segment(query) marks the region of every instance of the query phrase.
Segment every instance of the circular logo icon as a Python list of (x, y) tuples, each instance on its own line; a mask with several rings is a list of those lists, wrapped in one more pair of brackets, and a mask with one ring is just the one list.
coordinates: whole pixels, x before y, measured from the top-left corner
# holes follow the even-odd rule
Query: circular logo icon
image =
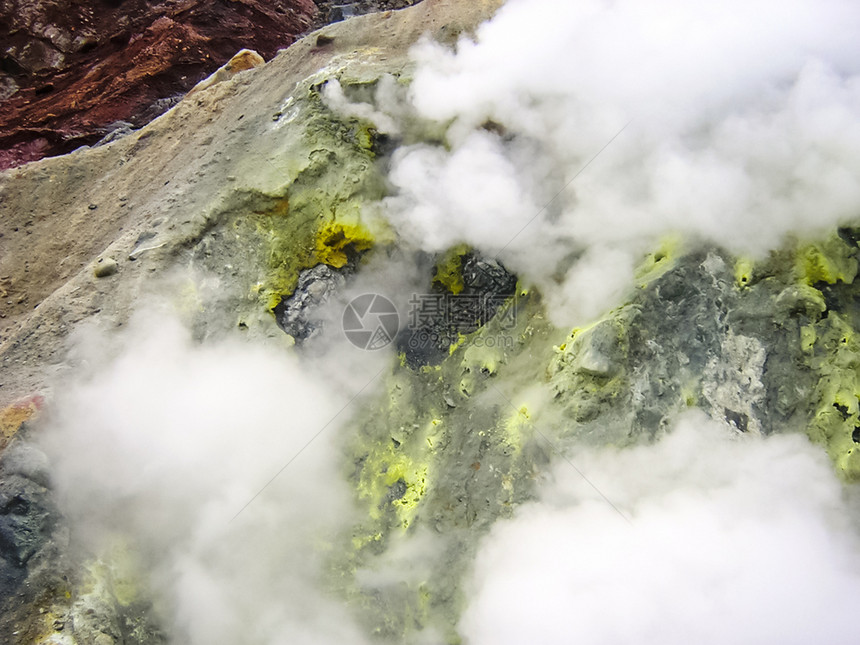
[(370, 293), (359, 296), (350, 301), (344, 310), (342, 322), (345, 335), (352, 344), (361, 349), (368, 350), (378, 350), (390, 344), (394, 339), (399, 329), (399, 315), (393, 303), (382, 295)]

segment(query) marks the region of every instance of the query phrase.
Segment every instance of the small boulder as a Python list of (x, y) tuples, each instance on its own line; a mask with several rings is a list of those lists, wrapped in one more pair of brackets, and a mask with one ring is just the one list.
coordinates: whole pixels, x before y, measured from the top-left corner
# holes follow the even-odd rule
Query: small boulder
[(94, 268), (94, 276), (98, 278), (108, 277), (118, 272), (118, 263), (113, 259), (108, 257), (106, 258), (100, 258), (97, 262)]

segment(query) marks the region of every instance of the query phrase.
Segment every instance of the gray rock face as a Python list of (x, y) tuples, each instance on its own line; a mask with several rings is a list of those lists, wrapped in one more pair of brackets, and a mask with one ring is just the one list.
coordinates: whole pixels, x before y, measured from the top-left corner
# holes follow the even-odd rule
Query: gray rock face
[(645, 288), (634, 301), (636, 314), (629, 341), (633, 390), (636, 394), (633, 430), (652, 434), (658, 431), (675, 411), (687, 405), (690, 398), (699, 400), (702, 374), (734, 369), (730, 367), (723, 368), (722, 348), (729, 330), (726, 318), (735, 298), (736, 291), (730, 267), (717, 253), (699, 252), (684, 258), (673, 268)]
[(53, 500), (48, 481), (47, 457), (31, 445), (16, 443), (9, 447), (0, 460), (0, 559), (0, 597), (8, 598), (28, 575), (28, 563), (49, 544), (59, 519), (59, 514)]
[[(735, 431), (762, 434), (807, 428), (822, 396), (837, 396), (841, 365), (854, 361), (852, 338), (846, 323), (853, 327), (860, 320), (853, 295), (857, 288), (848, 282), (808, 285), (798, 280), (792, 264), (776, 256), (753, 277), (736, 275), (730, 258), (717, 249), (701, 249), (675, 259), (662, 273), (637, 287), (629, 303), (585, 330), (574, 330), (550, 366), (550, 385), (572, 423), (567, 433), (599, 442), (625, 442), (639, 436), (654, 437), (683, 409), (697, 406)], [(854, 409), (848, 400), (835, 402), (845, 424), (853, 423)], [(856, 254), (856, 246), (834, 242), (833, 254)]]
[(359, 15), (379, 11), (404, 8), (417, 4), (421, 0), (359, 0), (355, 1), (347, 0), (318, 0), (316, 3), (321, 13), (321, 17), (324, 22), (338, 22)]
[[(251, 289), (267, 279), (273, 247), (278, 260), (297, 249), (303, 253), (298, 285), (278, 316), (282, 327), (299, 339), (314, 336), (313, 310), (344, 283), (344, 276), (319, 263), (313, 252), (321, 209), (350, 199), (350, 207), (378, 197), (378, 191), (355, 181), (359, 164), (369, 162), (370, 151), (362, 149), (357, 126), (329, 116), (311, 89), (322, 80), (337, 77), (344, 86), (366, 83), (383, 72), (398, 74), (411, 64), (407, 51), (428, 26), (442, 25), (458, 33), (489, 15), (498, 3), (486, 0), (476, 3), (436, 2), (407, 14), (363, 18), (358, 25), (331, 25), (322, 40), (312, 36), (264, 67), (193, 95), (165, 116), (132, 135), (116, 138), (111, 144), (44, 161), (0, 176), (4, 230), (3, 276), (11, 275), (17, 294), (26, 292), (31, 300), (7, 314), (0, 339), (4, 401), (39, 389), (47, 363), (59, 364), (66, 335), (79, 320), (121, 325), (150, 282), (178, 265), (200, 267), (222, 277), (215, 305), (205, 301), (209, 291), (197, 293), (208, 309), (194, 319), (234, 326), (237, 318), (210, 314), (238, 311), (241, 326), (263, 301), (266, 323), (247, 322), (253, 333), (267, 333), (271, 327), (270, 300)], [(18, 634), (11, 642), (117, 643), (160, 642), (151, 623), (139, 619), (147, 607), (120, 608), (113, 596), (117, 591), (103, 562), (88, 567), (62, 558), (64, 525), (50, 503), (46, 465), (33, 453), (8, 460), (9, 472), (0, 470), (0, 579), (4, 604), (0, 611), (0, 635)], [(415, 483), (404, 478), (386, 488), (390, 506), (414, 502)], [(112, 277), (94, 280), (93, 263), (99, 256), (120, 259), (121, 269)], [(277, 276), (293, 290), (292, 264), (288, 276)], [(277, 228), (283, 220), (289, 223), (288, 236)], [(58, 618), (42, 625), (45, 612)], [(343, 182), (328, 181), (329, 176), (346, 177)]]
[(104, 127), (105, 135), (98, 142), (94, 144), (94, 147), (104, 145), (130, 134), (134, 131), (134, 127), (132, 123), (122, 120), (118, 120)]
[(299, 343), (306, 341), (319, 334), (323, 327), (322, 321), (313, 319), (314, 311), (323, 304), (334, 294), (342, 289), (347, 281), (343, 275), (346, 271), (339, 272), (323, 263), (315, 267), (301, 272), (296, 289), (292, 296), (281, 302), (274, 311), (279, 326)]
[(710, 405), (710, 415), (714, 418), (722, 418), (740, 432), (761, 433), (762, 425), (756, 411), (763, 410), (765, 387), (762, 381), (767, 353), (761, 340), (752, 337), (737, 335), (730, 330), (723, 339), (719, 356), (712, 357), (705, 370), (705, 378), (702, 385), (703, 396)]
[(6, 476), (18, 475), (46, 488), (50, 488), (49, 479), (49, 464), (47, 456), (40, 450), (31, 444), (16, 442), (5, 451), (0, 459), (0, 471)]
[(54, 522), (54, 509), (46, 489), (36, 483), (19, 476), (12, 476), (4, 479), (0, 486), (0, 555), (8, 562), (17, 567), (23, 567), (49, 538)]
[(711, 416), (742, 432), (768, 432), (762, 412), (767, 389), (763, 383), (767, 352), (774, 338), (766, 340), (745, 325), (740, 302), (751, 295), (737, 289), (730, 266), (717, 251), (702, 250), (677, 259), (675, 265), (636, 291), (630, 303), (585, 330), (574, 330), (550, 368), (551, 387), (572, 423), (564, 432), (597, 442), (623, 443), (639, 436), (652, 437), (668, 426), (673, 418), (686, 407), (704, 407)]

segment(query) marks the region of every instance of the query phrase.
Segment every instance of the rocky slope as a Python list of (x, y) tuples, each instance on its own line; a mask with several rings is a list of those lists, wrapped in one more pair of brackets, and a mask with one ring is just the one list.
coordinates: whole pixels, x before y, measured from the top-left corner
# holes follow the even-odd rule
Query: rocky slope
[(444, 147), (444, 124), (426, 122), (404, 107), (396, 127), (381, 127), (382, 104), (404, 106), (415, 63), (407, 51), (424, 34), (448, 46), (495, 12), (499, 1), (427, 0), (413, 9), (357, 17), (313, 32), (263, 66), (213, 78), (152, 123), (110, 144), (28, 164), (0, 175), (1, 407), (6, 448), (0, 461), (0, 586), (6, 599), (0, 629), (15, 643), (157, 643), (183, 638), (134, 565), (135, 535), (101, 552), (75, 551), (74, 526), (56, 507), (50, 463), (37, 447), (41, 421), (27, 420), (42, 401), (21, 397), (46, 394), (86, 371), (78, 355), (68, 352), (70, 336), (89, 326), (107, 340), (150, 295), (170, 299), (201, 345), (240, 334), (279, 356), (315, 361), (333, 321), (313, 318), (319, 305), (350, 288), (381, 265), (410, 266), (426, 295), (468, 303), (452, 313), (462, 324), (447, 327), (433, 317), (395, 339), (396, 351), (382, 361), (371, 396), (357, 404), (340, 449), (342, 479), (349, 485), (358, 519), (318, 540), (326, 591), (346, 608), (367, 637), (383, 642), (462, 642), (459, 622), (468, 595), (465, 579), (481, 537), (535, 496), (551, 462), (576, 446), (632, 446), (664, 436), (680, 415), (698, 409), (735, 438), (804, 432), (827, 454), (843, 483), (860, 479), (860, 432), (858, 230), (847, 225), (814, 240), (792, 239), (757, 263), (700, 240), (670, 240), (643, 257), (620, 304), (579, 329), (558, 328), (549, 321), (543, 295), (481, 250), (458, 245), (434, 257), (405, 245), (375, 207), (391, 190), (388, 173), (396, 145), (421, 142)]
[[(186, 265), (226, 275), (217, 299), (219, 310), (234, 312), (227, 321), (256, 337), (285, 337), (269, 311), (294, 290), (300, 271), (322, 262), (341, 268), (351, 253), (389, 235), (376, 224), (357, 220), (357, 204), (382, 196), (369, 126), (357, 119), (344, 119), (323, 104), (318, 85), (330, 78), (338, 78), (344, 87), (372, 87), (381, 76), (407, 73), (407, 48), (426, 31), (446, 37), (472, 28), (491, 13), (495, 3), (434, 2), (408, 12), (375, 14), (333, 25), (298, 42), (264, 67), (238, 74), (194, 92), (165, 115), (136, 133), (107, 145), (33, 163), (2, 174), (0, 190), (0, 258), (3, 294), (0, 396), (4, 407), (33, 392), (49, 392), (56, 378), (69, 368), (66, 352), (68, 335), (83, 323), (109, 328), (124, 324), (139, 299), (176, 266)], [(76, 636), (79, 642), (159, 642), (156, 629), (131, 630), (123, 625), (145, 625), (144, 605), (130, 608), (112, 596), (111, 573), (66, 562), (63, 552), (65, 529), (46, 496), (48, 480), (34, 474), (36, 481), (3, 479), (16, 490), (8, 492), (2, 514), (11, 523), (4, 531), (4, 614), (2, 631), (16, 642)], [(223, 317), (207, 315), (206, 294), (192, 295), (192, 322), (205, 335), (223, 333)], [(9, 422), (3, 433), (14, 437), (18, 422)], [(17, 540), (29, 535), (24, 558)]]

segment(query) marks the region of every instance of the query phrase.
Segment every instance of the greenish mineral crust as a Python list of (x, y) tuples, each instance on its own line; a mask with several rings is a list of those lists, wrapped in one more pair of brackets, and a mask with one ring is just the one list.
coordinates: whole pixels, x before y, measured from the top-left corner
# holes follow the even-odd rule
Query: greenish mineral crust
[[(502, 329), (502, 313), (455, 344), (441, 365), (410, 370), (403, 362), (393, 367), (386, 381), (386, 392), (357, 422), (348, 475), (367, 518), (343, 538), (343, 555), (333, 558), (331, 567), (348, 580), (346, 593), (370, 631), (393, 642), (417, 642), (420, 633), (440, 633), (447, 642), (458, 642), (456, 624), (464, 602), (462, 581), (479, 535), (534, 494), (534, 482), (554, 450), (566, 452), (581, 444), (625, 446), (661, 435), (686, 408), (699, 407), (737, 433), (805, 432), (827, 451), (841, 477), (854, 482), (860, 475), (855, 448), (860, 439), (860, 348), (855, 331), (860, 323), (860, 299), (854, 284), (858, 246), (843, 233), (821, 241), (795, 242), (757, 262), (708, 247), (684, 248), (678, 239), (664, 244), (645, 259), (625, 303), (585, 326), (565, 332), (547, 323), (538, 293), (521, 289), (509, 306), (517, 308), (515, 329)], [(439, 551), (434, 566), (394, 585), (379, 584), (390, 558), (411, 541)], [(457, 251), (443, 256), (440, 266), (456, 266)], [(498, 341), (509, 334), (513, 344)]]
[(805, 430), (812, 440), (824, 446), (841, 476), (848, 481), (858, 480), (856, 444), (860, 439), (858, 408), (858, 345), (855, 333), (860, 321), (855, 279), (859, 249), (853, 236), (845, 229), (821, 241), (795, 242), (757, 263), (745, 258), (734, 258), (715, 249), (686, 252), (678, 256), (661, 249), (648, 257), (637, 275), (638, 286), (627, 303), (584, 329), (575, 329), (559, 346), (549, 369), (549, 383), (569, 422), (567, 432), (580, 439), (622, 444), (641, 435), (654, 436), (682, 409), (696, 405), (741, 432), (767, 433)]
[(858, 481), (860, 477), (860, 464), (856, 450), (860, 441), (860, 417), (858, 413), (860, 350), (856, 332), (860, 324), (860, 309), (857, 305), (858, 291), (854, 284), (857, 268), (858, 249), (853, 232), (844, 229), (823, 243), (804, 246), (798, 251), (799, 279), (814, 288), (816, 294), (808, 296), (804, 309), (819, 312), (816, 320), (800, 328), (800, 344), (804, 366), (815, 376), (815, 384), (811, 400), (811, 418), (808, 428), (809, 438), (825, 447), (839, 474), (847, 481)]
[(860, 366), (856, 331), (860, 325), (860, 309), (856, 306), (858, 291), (854, 281), (857, 271), (858, 248), (852, 229), (841, 229), (824, 240), (794, 243), (788, 250), (776, 253), (751, 274), (758, 283), (750, 290), (758, 293), (763, 315), (772, 315), (775, 334), (760, 337), (768, 350), (767, 402), (764, 409), (771, 418), (770, 431), (803, 427), (811, 439), (825, 448), (840, 476), (851, 483), (859, 478), (856, 444), (860, 442), (857, 371)]
[(462, 244), (448, 250), (439, 256), (434, 271), (433, 283), (439, 285), (451, 294), (458, 294), (462, 292), (465, 286), (463, 280), (462, 271), (464, 258), (471, 250), (468, 245)]
[(674, 266), (677, 260), (683, 253), (683, 247), (681, 239), (677, 236), (668, 236), (662, 240), (657, 249), (647, 255), (634, 272), (634, 279), (638, 286), (644, 287), (650, 282), (658, 278)]
[(837, 235), (833, 235), (823, 242), (800, 245), (796, 248), (796, 268), (798, 279), (812, 286), (818, 283), (835, 284), (839, 282), (851, 284), (857, 272), (858, 265), (856, 255), (856, 244), (853, 248)]
[[(344, 88), (352, 87), (346, 77), (321, 79), (316, 74), (291, 96), (291, 130), (302, 133), (285, 162), (291, 173), (278, 193), (265, 196), (269, 203), (256, 206), (249, 204), (237, 214), (234, 226), (251, 234), (264, 255), (265, 276), (252, 288), (269, 311), (294, 291), (300, 271), (322, 263), (337, 268), (342, 268), (379, 242), (386, 243), (393, 239), (386, 222), (362, 214), (363, 206), (379, 201), (385, 194), (383, 177), (375, 161), (373, 130), (368, 122), (336, 115), (325, 105), (320, 94), (320, 85), (329, 80), (338, 80)], [(238, 222), (245, 217), (249, 222)]]
[[(552, 351), (551, 327), (543, 321), (539, 298), (533, 294), (511, 299), (507, 306), (516, 308), (517, 326), (504, 330), (497, 317), (469, 336), (440, 365), (411, 369), (397, 365), (386, 378), (385, 395), (365, 411), (365, 416), (357, 421), (349, 477), (367, 519), (343, 538), (344, 552), (332, 565), (352, 580), (347, 595), (360, 609), (360, 615), (371, 631), (394, 642), (413, 642), (420, 630), (438, 634), (446, 642), (459, 642), (455, 624), (463, 605), (462, 578), (476, 547), (476, 537), (530, 496), (537, 465), (547, 461), (542, 448), (536, 443), (526, 401), (517, 393), (498, 387), (495, 382), (513, 376), (518, 380), (540, 379), (541, 361), (530, 360), (538, 353), (548, 359)], [(370, 572), (384, 571), (392, 553), (410, 539), (438, 550), (433, 567), (395, 585), (370, 584)]]
[(161, 644), (168, 642), (155, 620), (145, 573), (141, 567), (134, 545), (119, 538), (114, 540), (109, 549), (101, 558), (91, 560), (83, 564), (81, 578), (79, 582), (69, 595), (70, 605), (64, 613), (64, 620), (74, 624), (77, 643), (120, 642), (135, 645)]

